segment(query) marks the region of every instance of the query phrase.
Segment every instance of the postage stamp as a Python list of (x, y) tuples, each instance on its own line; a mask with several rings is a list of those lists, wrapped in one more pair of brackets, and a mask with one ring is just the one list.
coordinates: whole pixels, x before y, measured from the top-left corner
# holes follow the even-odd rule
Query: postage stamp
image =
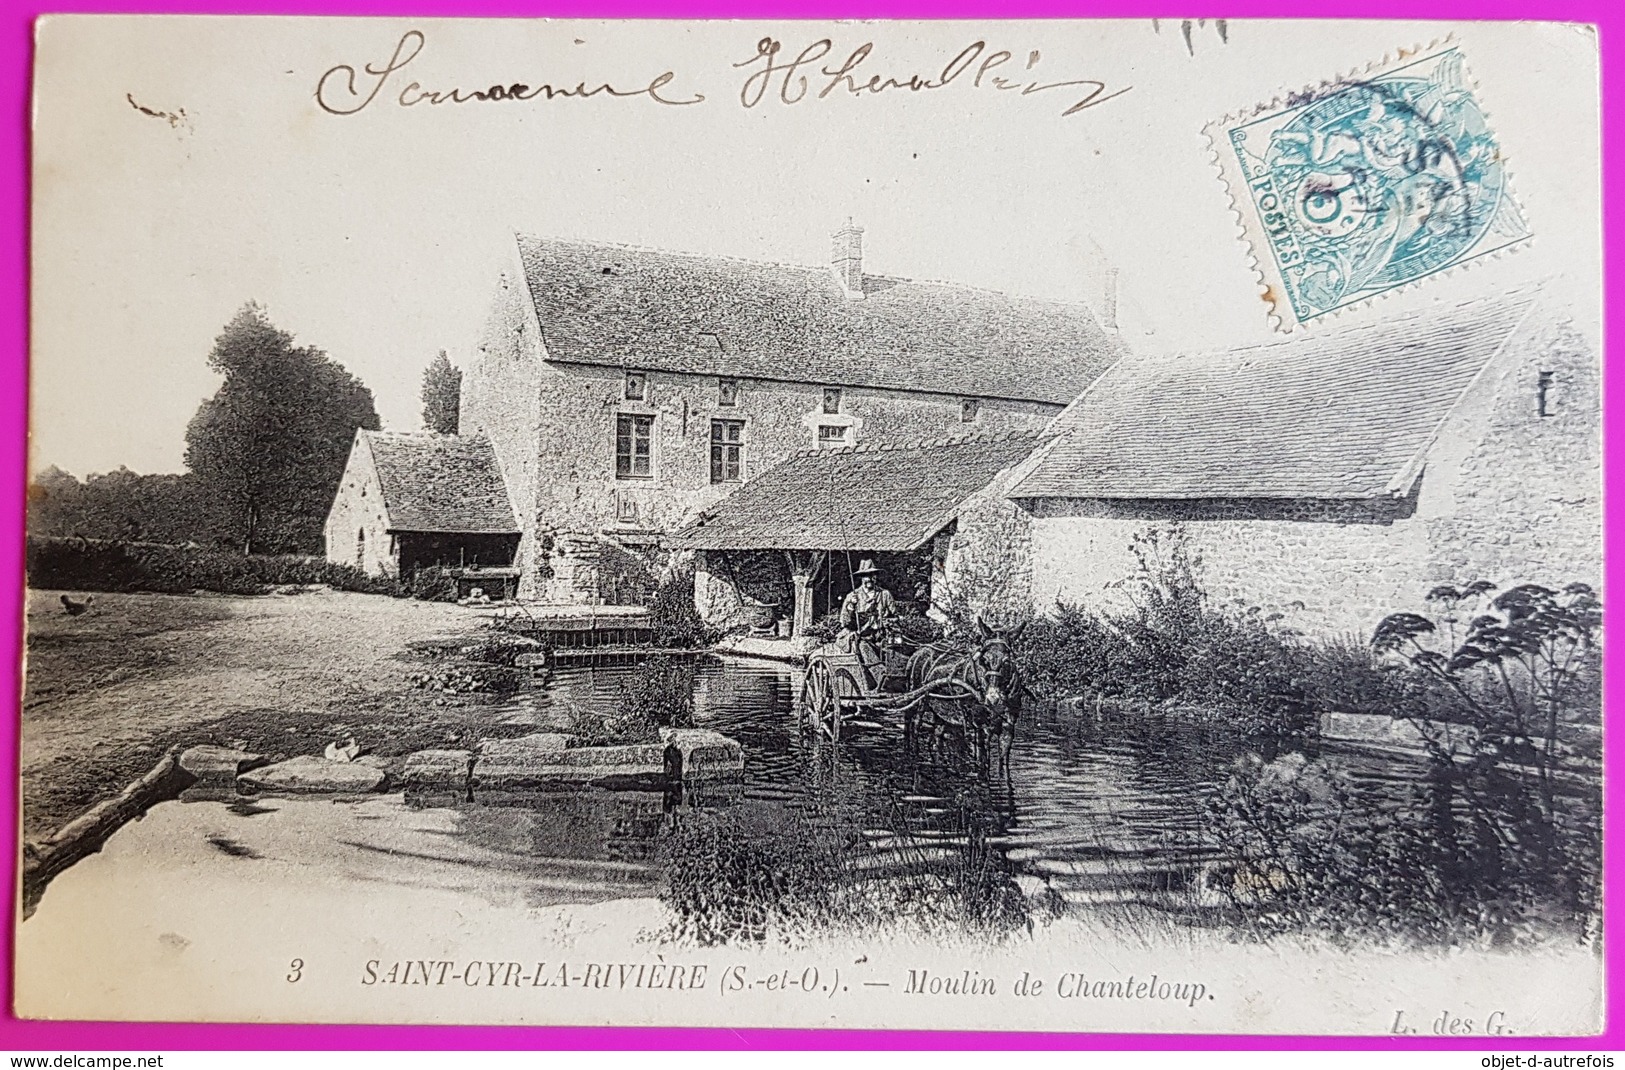
[(1475, 93), (1460, 48), (1449, 44), (1419, 58), (1408, 57), (1382, 70), (1282, 98), (1249, 114), (1211, 123), (1207, 130), (1280, 328), (1289, 331), (1395, 289), (1526, 242), (1532, 234), (1510, 187), (1507, 164)]
[[(1537, 246), (1286, 338), (1258, 319), (1201, 131), (1223, 107), (1380, 54), (1415, 24), (1335, 21), (590, 21), (63, 14), (40, 20), (33, 86), (29, 455), (23, 677), (8, 724), (19, 734), (11, 1011), (20, 1020), (816, 1029), (1098, 1034), (1383, 1035), (1400, 1047), (1441, 1037), (1596, 1036), (1605, 1025), (1602, 230), (1599, 39), (1564, 23), (1486, 22), (1456, 28), (1503, 109), (1492, 115), (1541, 230)], [(1292, 326), (1503, 247), (1527, 235), (1455, 49), (1437, 45), (1217, 129), (1283, 318)]]

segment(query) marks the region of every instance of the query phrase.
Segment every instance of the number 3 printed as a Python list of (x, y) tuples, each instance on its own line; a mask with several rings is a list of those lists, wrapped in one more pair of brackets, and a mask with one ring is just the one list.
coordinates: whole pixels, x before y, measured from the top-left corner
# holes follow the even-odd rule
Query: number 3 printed
[(295, 983), (301, 980), (304, 963), (301, 958), (294, 958), (289, 965), (289, 972), (286, 977), (286, 981), (290, 983)]

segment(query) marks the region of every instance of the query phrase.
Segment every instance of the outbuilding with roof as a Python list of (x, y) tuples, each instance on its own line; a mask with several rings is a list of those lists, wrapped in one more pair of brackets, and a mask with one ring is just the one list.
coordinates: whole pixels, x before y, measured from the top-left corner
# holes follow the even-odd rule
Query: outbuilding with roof
[(923, 613), (950, 606), (966, 594), (986, 603), (994, 583), (1008, 584), (1014, 574), (1003, 567), (1011, 547), (996, 545), (1000, 568), (978, 572), (978, 552), (985, 553), (1001, 525), (1015, 521), (1016, 507), (1005, 497), (1010, 474), (1042, 441), (1040, 431), (1013, 432), (802, 451), (769, 470), (671, 536), (671, 547), (696, 553), (696, 605), (707, 621), (723, 626), (749, 619), (761, 605), (777, 607), (799, 637), (819, 618), (834, 611), (854, 585), (860, 561), (878, 561), (881, 582), (898, 600)]
[(1389, 611), (1417, 609), (1433, 585), (1484, 579), (1498, 584), (1600, 582), (1601, 466), (1599, 367), (1593, 351), (1533, 293), (1525, 292), (1430, 308), (1352, 328), (1245, 349), (1124, 359), (1097, 380), (1054, 422), (1054, 437), (1023, 466), (1009, 492), (1029, 527), (1033, 604), (1041, 610), (1058, 602), (1127, 607), (1139, 581), (1171, 561), (1176, 540), (1212, 599), (1277, 613), (1304, 630), (1363, 634)]
[(513, 567), (520, 531), (496, 456), (487, 437), (375, 431), (359, 430), (326, 523), (327, 558), (331, 561), (353, 565), (372, 575), (404, 576), (431, 565), (469, 572), (472, 582), (486, 581), (493, 597), (514, 587), (519, 573)]

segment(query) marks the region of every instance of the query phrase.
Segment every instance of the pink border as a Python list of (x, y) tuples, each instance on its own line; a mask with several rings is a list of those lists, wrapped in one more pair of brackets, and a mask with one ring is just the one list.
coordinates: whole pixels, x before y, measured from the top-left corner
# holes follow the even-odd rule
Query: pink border
[[(845, 0), (564, 0), (548, 5), (512, 0), (72, 0), (47, 5), (29, 0), (0, 0), (0, 99), (6, 104), (0, 146), (4, 236), (0, 259), (0, 507), (17, 522), (0, 528), (0, 568), (10, 609), (4, 618), (0, 694), (17, 695), (21, 609), (23, 484), (26, 467), (28, 130), (32, 19), (44, 12), (132, 12), (309, 15), (795, 18), (1147, 17), (1164, 14), (1163, 5), (1141, 0), (1098, 0), (1088, 4), (1051, 0)], [(5, 926), (0, 947), (0, 1050), (379, 1049), (948, 1049), (952, 1048), (1152, 1050), (1303, 1049), (1369, 1050), (1486, 1048), (1485, 1039), (1465, 1040), (1310, 1037), (1199, 1037), (1114, 1035), (533, 1027), (266, 1026), (24, 1022), (11, 1017), (11, 928)], [(1197, 7), (1229, 17), (1321, 17), (1407, 19), (1537, 19), (1598, 23), (1602, 48), (1604, 175), (1612, 181), (1624, 171), (1625, 47), (1615, 44), (1614, 32), (1625, 33), (1625, 10), (1608, 0), (1320, 0), (1232, 0)], [(1569, 1040), (1496, 1039), (1496, 1050), (1625, 1050), (1625, 1023), (1617, 975), (1625, 955), (1609, 954), (1608, 1031), (1600, 1037)], [(1619, 199), (1604, 196), (1607, 264), (1625, 254), (1625, 212)], [(0, 728), (0, 784), (17, 782), (16, 719), (10, 716)], [(1605, 331), (1611, 339), (1625, 329), (1625, 288), (1610, 270)], [(1611, 822), (1607, 839), (1607, 882), (1614, 890), (1625, 886), (1618, 822)], [(1606, 653), (1610, 712), (1625, 668), (1625, 653), (1616, 642)], [(1625, 923), (1625, 896), (1609, 896), (1605, 923), (1611, 936)], [(1622, 422), (1620, 389), (1607, 377), (1605, 426)], [(1617, 771), (1625, 759), (1625, 740), (1617, 730), (1607, 737), (1607, 766)], [(0, 827), (16, 828), (15, 795), (0, 791)], [(1618, 568), (1609, 567), (1605, 604), (1625, 594)], [(1605, 477), (1610, 502), (1616, 502), (1625, 481), (1611, 463)], [(1616, 815), (1624, 795), (1615, 776), (1608, 781), (1607, 813)], [(8, 887), (15, 887), (14, 863), (7, 861)], [(1610, 521), (1607, 546), (1616, 542)]]

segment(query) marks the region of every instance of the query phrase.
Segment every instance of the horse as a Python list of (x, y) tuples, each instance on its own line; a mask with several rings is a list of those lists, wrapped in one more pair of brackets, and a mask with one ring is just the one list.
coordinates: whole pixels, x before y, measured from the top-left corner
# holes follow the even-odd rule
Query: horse
[(905, 711), (905, 737), (912, 742), (919, 728), (929, 725), (936, 741), (951, 729), (959, 733), (974, 750), (976, 759), (985, 765), (996, 752), (1002, 768), (1008, 769), (1008, 760), (1021, 707), (1023, 685), (1011, 645), (1019, 639), (1025, 624), (1009, 637), (1001, 636), (979, 618), (977, 643), (967, 650), (939, 644), (924, 646), (910, 657), (907, 664), (909, 692), (930, 689), (928, 693)]

